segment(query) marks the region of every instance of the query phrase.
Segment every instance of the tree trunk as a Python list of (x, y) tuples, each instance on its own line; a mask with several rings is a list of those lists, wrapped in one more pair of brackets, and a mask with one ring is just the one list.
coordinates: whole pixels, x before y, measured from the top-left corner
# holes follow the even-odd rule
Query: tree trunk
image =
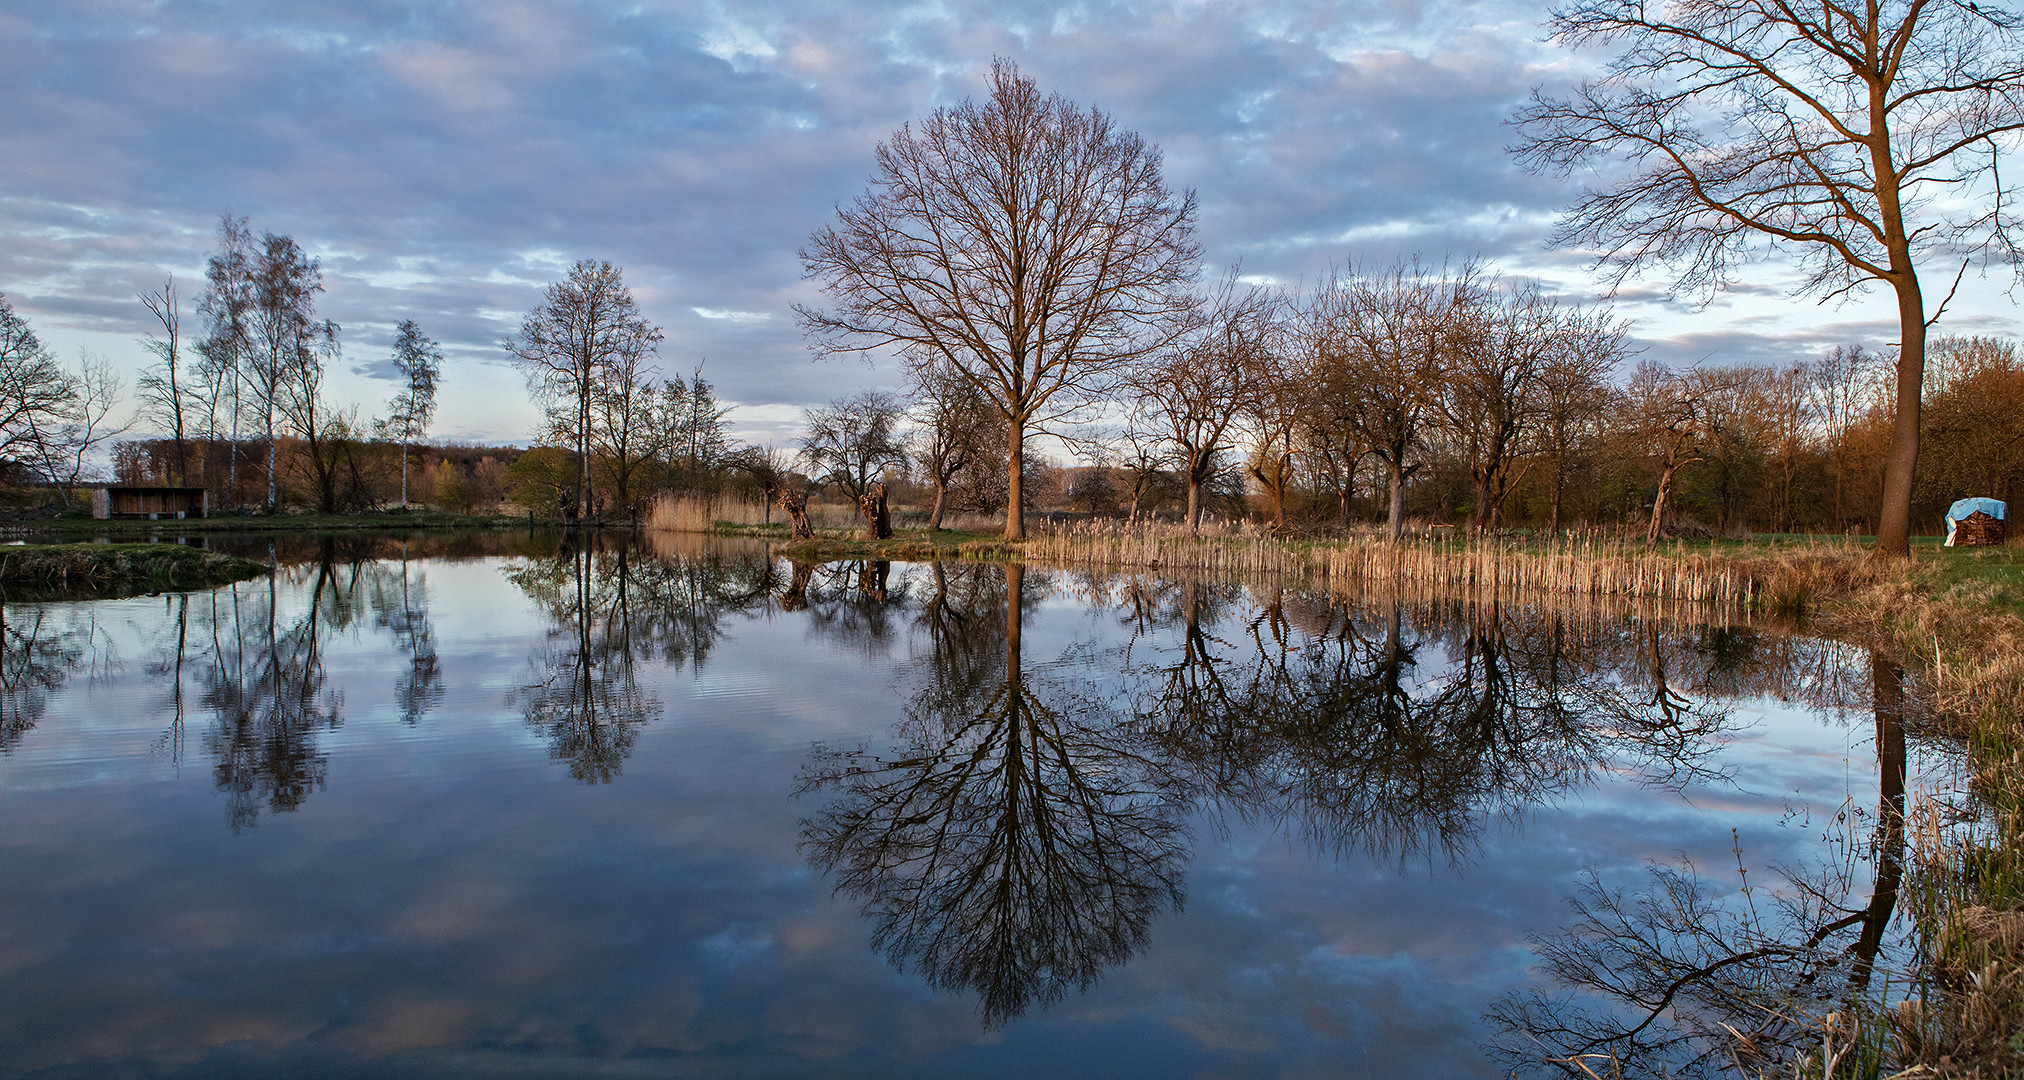
[(1550, 486), (1549, 503), (1550, 507), (1548, 537), (1558, 537), (1561, 526), (1561, 514), (1564, 489), (1565, 467), (1563, 460), (1556, 458), (1553, 478)]
[(1008, 497), (1004, 535), (1006, 539), (1024, 539), (1026, 535), (1024, 517), (1023, 492), (1023, 419), (1014, 418), (1009, 425)]
[(1389, 477), (1389, 505), (1386, 532), (1387, 539), (1395, 544), (1401, 539), (1403, 527), (1403, 493), (1405, 478), (1405, 472), (1400, 461), (1391, 460), (1387, 462)]
[(272, 406), (270, 405), (265, 432), (267, 444), (267, 493), (266, 508), (271, 514), (277, 507), (276, 444), (272, 419)]
[[(1908, 255), (1897, 286), (1901, 327), (1900, 355), (1897, 366), (1896, 410), (1891, 444), (1886, 460), (1882, 499), (1879, 514), (1876, 553), (1887, 558), (1909, 559), (1910, 513), (1913, 483), (1918, 459), (1926, 333), (1922, 297), (1916, 277), (1910, 272)], [(1898, 268), (1899, 259), (1893, 251), (1893, 270)]]
[(1198, 534), (1203, 509), (1200, 496), (1201, 484), (1191, 468), (1187, 478), (1187, 494), (1186, 519), (1191, 534)]
[[(589, 520), (595, 508), (590, 450), (590, 388), (586, 374), (579, 390), (579, 411), (577, 436), (579, 460), (579, 520)], [(585, 369), (587, 373), (589, 358), (585, 356)]]
[(1661, 476), (1653, 506), (1645, 548), (1646, 553), (1654, 551), (1659, 538), (1661, 523), (1666, 501), (1679, 464), (1668, 464)]
[(883, 483), (873, 482), (858, 500), (859, 513), (865, 519), (867, 539), (878, 540), (890, 538), (892, 534), (888, 509), (888, 495)]
[(812, 526), (806, 514), (806, 499), (784, 488), (779, 491), (778, 500), (779, 504), (789, 515), (791, 523), (791, 538), (796, 540), (813, 539)]
[(935, 489), (935, 495), (928, 524), (931, 530), (940, 530), (946, 503), (947, 493), (947, 481), (938, 476)]

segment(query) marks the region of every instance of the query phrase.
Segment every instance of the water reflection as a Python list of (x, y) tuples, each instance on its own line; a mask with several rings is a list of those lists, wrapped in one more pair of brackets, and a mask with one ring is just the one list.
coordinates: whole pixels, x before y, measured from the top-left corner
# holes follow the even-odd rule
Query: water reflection
[(1151, 667), (1138, 721), (1202, 795), (1226, 809), (1291, 822), (1320, 847), (1379, 856), (1417, 854), (1453, 859), (1465, 853), (1487, 819), (1560, 796), (1606, 766), (1627, 769), (1649, 782), (1681, 785), (1720, 777), (1708, 760), (1726, 738), (1727, 711), (1681, 697), (1664, 682), (1663, 650), (1652, 628), (1650, 690), (1628, 682), (1572, 634), (1562, 612), (1509, 612), (1495, 600), (1419, 608), (1410, 630), (1405, 602), (1353, 608), (1320, 596), (1272, 593), (1230, 641), (1208, 626), (1222, 602), (1201, 582), (1177, 585), (1180, 646)]
[(554, 555), (526, 559), (508, 573), (509, 580), (539, 605), (550, 623), (529, 661), (530, 679), (509, 696), (509, 703), (520, 709), (528, 726), (548, 740), (551, 757), (567, 764), (572, 777), (587, 783), (607, 783), (617, 776), (633, 748), (638, 729), (662, 715), (659, 695), (641, 683), (640, 661), (652, 659), (669, 666), (700, 669), (720, 641), (727, 616), (767, 606), (777, 579), (772, 561), (759, 554), (671, 559), (653, 557), (623, 542), (609, 543), (594, 536), (566, 539)]
[[(1003, 591), (993, 597), (972, 575), (958, 607), (942, 567), (920, 622), (931, 642), (925, 683), (905, 707), (890, 755), (856, 750), (819, 752), (802, 775), (803, 792), (832, 791), (839, 796), (804, 825), (804, 847), (814, 865), (836, 875), (839, 890), (859, 900), (873, 925), (872, 943), (901, 967), (912, 965), (934, 986), (976, 993), (984, 1021), (993, 1026), (1087, 986), (1142, 947), (1154, 915), (1181, 902), (1187, 839), (1171, 777), (1120, 724), (1072, 686), (1028, 676), (1022, 663), (1023, 570), (1006, 567)], [(979, 618), (983, 604), (1002, 607), (1002, 620)]]
[[(321, 538), (291, 547), (269, 580), (116, 608), (13, 605), (0, 613), (0, 753), (43, 737), (51, 705), (121, 667), (92, 612), (129, 612), (140, 643), (126, 689), (163, 719), (158, 754), (194, 764), (195, 812), (226, 871), (176, 866), (242, 905), (203, 926), (253, 925), (249, 910), (295, 910), (249, 861), (262, 849), (215, 829), (212, 780), (234, 831), (306, 806), (288, 835), (329, 858), (319, 889), (356, 877), (351, 916), (274, 924), (272, 952), (246, 964), (270, 972), (304, 940), (346, 941), (358, 968), (298, 962), (342, 985), (272, 1030), (343, 1030), (358, 1001), (403, 1018), (449, 1001), (463, 1018), (414, 1044), (513, 1055), (584, 1045), (586, 1068), (609, 1049), (588, 1017), (624, 1015), (653, 1053), (711, 1055), (784, 1016), (780, 1046), (805, 1037), (810, 998), (863, 1020), (835, 1045), (871, 1045), (912, 1023), (950, 1046), (979, 1038), (968, 1003), (1009, 1043), (1096, 1029), (1121, 1047), (1183, 1014), (1203, 1032), (1193, 1071), (1263, 1072), (1305, 1050), (1216, 1058), (1227, 1046), (1309, 1038), (1307, 1065), (1398, 1030), (1473, 1056), (1482, 1005), (1524, 977), (1506, 945), (1552, 920), (1580, 858), (1603, 862), (1566, 932), (1541, 937), (1541, 958), (1580, 995), (1513, 999), (1498, 1016), (1518, 1041), (1513, 1067), (1600, 1053), (1688, 1072), (1723, 1061), (1727, 1025), (1774, 1050), (1792, 1039), (1762, 1011), (1781, 1000), (1843, 1001), (1886, 980), (1903, 869), (1904, 689), (1896, 669), (1849, 663), (1849, 650), (1743, 626), (1699, 625), (1606, 611), (1542, 611), (1481, 600), (1378, 600), (1202, 581), (1094, 577), (984, 564), (786, 563), (758, 549), (683, 548), (502, 536), (473, 547), (505, 570), (447, 571), (465, 541)], [(1637, 854), (1689, 844), (1682, 825), (1763, 812), (1727, 785), (1741, 726), (1731, 698), (1752, 695), (1828, 708), (1873, 702), (1885, 785), (1876, 811), (1851, 809), (1829, 855), (1740, 907), (1686, 867), (1666, 868), (1646, 890), (1616, 891)], [(410, 825), (452, 792), (481, 819), (516, 823), (503, 840), (476, 826), (440, 850)], [(408, 862), (361, 867), (338, 849), (368, 827), (381, 829)], [(90, 940), (101, 927), (50, 902), (38, 940)], [(1735, 801), (1704, 812), (1615, 783), (1619, 779)], [(1411, 990), (1464, 1019), (1411, 1029)], [(214, 960), (187, 953), (153, 961), (164, 987)], [(1644, 826), (1607, 818), (1622, 806), (1676, 830), (1610, 843)], [(91, 853), (56, 832), (44, 865)], [(87, 705), (55, 716), (84, 716), (71, 747), (100, 737)], [(571, 842), (593, 827), (610, 839), (592, 859)], [(776, 794), (797, 766), (802, 803), (783, 809)], [(918, 978), (952, 998), (901, 1002)], [(1841, 743), (1827, 735), (1830, 782), (1841, 783)], [(524, 781), (562, 773), (604, 790)], [(1107, 979), (1102, 996), (1043, 1009)], [(398, 807), (357, 826), (358, 803)], [(850, 711), (895, 689), (887, 713)], [(657, 724), (690, 701), (699, 722)], [(959, 1072), (924, 1050), (923, 1075)], [(608, 902), (586, 912), (583, 881)]]
[(89, 649), (95, 632), (89, 623), (66, 617), (61, 611), (40, 605), (0, 605), (0, 752), (11, 751), (45, 714), (52, 694), (65, 683)]
[(1487, 823), (1556, 799), (1607, 771), (1658, 787), (1725, 785), (1729, 774), (1714, 756), (1734, 733), (1730, 710), (1698, 692), (1712, 680), (1734, 682), (1758, 660), (1755, 638), (1601, 615), (1508, 609), (1495, 600), (1359, 605), (1322, 594), (1277, 590), (1249, 596), (1240, 587), (1196, 581), (1083, 581), (1081, 598), (1122, 618), (1132, 635), (1113, 655), (1045, 664), (1046, 678), (1032, 678), (1020, 650), (1023, 615), (1039, 596), (1022, 567), (933, 566), (899, 591), (864, 587), (870, 566), (794, 567), (781, 606), (822, 613), (813, 625), (859, 642), (893, 635), (903, 601), (914, 609), (918, 684), (883, 750), (818, 748), (802, 774), (801, 793), (831, 799), (804, 823), (804, 851), (871, 918), (873, 945), (938, 986), (975, 993), (985, 1022), (995, 1024), (1089, 984), (1142, 946), (1152, 919), (1182, 901), (1190, 813), (1285, 825), (1323, 854), (1386, 859), (1414, 855), (1451, 862), (1473, 852)]
[[(1750, 882), (1738, 843), (1737, 886), (1719, 886), (1689, 862), (1649, 867), (1646, 887), (1635, 891), (1610, 887), (1593, 869), (1569, 902), (1575, 918), (1568, 927), (1535, 939), (1535, 950), (1562, 993), (1535, 990), (1506, 997), (1488, 1015), (1500, 1033), (1493, 1047), (1513, 1070), (1588, 1075), (1706, 1076), (1779, 1070), (1819, 1043), (1828, 1017), (1880, 1011), (1872, 995), (1877, 966), (1893, 942), (1889, 939), (1905, 866), (1906, 698), (1902, 669), (1874, 655), (1869, 665), (1880, 781), (1876, 813), (1848, 804), (1823, 826), (1825, 843), (1814, 860), (1776, 868), (1782, 880), (1770, 887)], [(1846, 1046), (1853, 1041), (1845, 1028), (1832, 1033)]]
[(1720, 783), (1728, 776), (1714, 756), (1732, 733), (1728, 709), (1685, 696), (1666, 679), (1668, 657), (1685, 649), (1660, 637), (1659, 624), (1588, 618), (1551, 610), (1511, 610), (1493, 599), (1410, 604), (1402, 600), (1354, 605), (1320, 594), (1272, 591), (1247, 610), (1231, 587), (1189, 581), (1165, 585), (1166, 597), (1149, 596), (1147, 582), (1125, 583), (1126, 609), (1142, 632), (1161, 623), (1177, 641), (1151, 648), (1156, 657), (1136, 665), (1139, 726), (1200, 796), (1222, 810), (1294, 824), (1319, 849), (1380, 857), (1416, 854), (1453, 860), (1466, 854), (1488, 820), (1548, 801), (1585, 784), (1604, 767), (1667, 787)]

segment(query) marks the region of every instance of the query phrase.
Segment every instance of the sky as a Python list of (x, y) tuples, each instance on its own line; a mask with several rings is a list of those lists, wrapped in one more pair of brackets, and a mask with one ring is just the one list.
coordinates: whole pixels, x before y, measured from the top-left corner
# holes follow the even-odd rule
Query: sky
[[(152, 319), (135, 297), (175, 276), (190, 324), (220, 214), (245, 215), (255, 230), (289, 234), (321, 261), (326, 288), (318, 309), (343, 327), (331, 393), (366, 417), (383, 414), (395, 388), (388, 353), (397, 324), (411, 317), (446, 349), (434, 438), (525, 445), (540, 419), (500, 344), (578, 258), (620, 265), (645, 314), (666, 330), (659, 362), (669, 374), (701, 369), (730, 404), (733, 431), (752, 441), (791, 441), (803, 409), (867, 387), (899, 388), (892, 361), (812, 360), (790, 306), (820, 301), (796, 251), (866, 186), (876, 145), (903, 124), (982, 93), (993, 58), (1008, 58), (1046, 90), (1101, 109), (1163, 149), (1168, 184), (1197, 193), (1206, 265), (1297, 286), (1348, 260), (1478, 257), (1573, 301), (1597, 302), (1600, 284), (1580, 251), (1548, 250), (1545, 239), (1582, 180), (1530, 176), (1511, 161), (1509, 117), (1535, 87), (1563, 88), (1599, 63), (1544, 39), (1545, 0), (1400, 0), (1126, 3), (622, 3), (504, 0), (471, 3), (5, 0), (0, 22), (0, 293), (69, 364), (88, 349), (133, 376), (149, 358), (138, 341)], [(1664, 278), (1631, 281), (1612, 300), (1650, 357), (1670, 363), (1790, 363), (1837, 343), (1894, 341), (1894, 307), (1879, 290), (1826, 306), (1792, 293), (1792, 270), (1766, 258), (1711, 302), (1670, 297)], [(1937, 332), (2024, 335), (2006, 271), (1971, 272)]]

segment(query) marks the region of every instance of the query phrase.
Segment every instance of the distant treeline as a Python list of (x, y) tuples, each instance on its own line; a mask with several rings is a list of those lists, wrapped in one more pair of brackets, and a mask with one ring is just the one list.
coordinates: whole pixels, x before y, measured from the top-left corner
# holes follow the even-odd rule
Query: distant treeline
[[(562, 447), (437, 443), (408, 447), (408, 493), (411, 504), (465, 513), (490, 513), (510, 508), (553, 514), (574, 495), (575, 453)], [(403, 444), (377, 439), (326, 440), (320, 465), (302, 439), (279, 436), (274, 455), (279, 506), (310, 510), (324, 506), (324, 485), (328, 481), (331, 511), (348, 513), (365, 512), (400, 504)], [(186, 483), (208, 489), (217, 508), (261, 506), (268, 487), (266, 443), (260, 439), (186, 441), (180, 452), (188, 472), (178, 472), (179, 450), (172, 438), (145, 438), (118, 442), (111, 457), (116, 484)], [(757, 494), (753, 482), (721, 463), (702, 471), (683, 460), (661, 460), (636, 469), (627, 493), (642, 501), (664, 492), (706, 494)], [(621, 514), (627, 507), (606, 507)], [(595, 462), (604, 471), (610, 462)]]

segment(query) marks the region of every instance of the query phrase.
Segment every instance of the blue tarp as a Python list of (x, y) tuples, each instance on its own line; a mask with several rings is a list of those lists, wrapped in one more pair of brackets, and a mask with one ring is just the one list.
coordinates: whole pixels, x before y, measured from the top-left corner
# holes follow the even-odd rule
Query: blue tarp
[(1949, 509), (1946, 516), (1947, 530), (1946, 546), (1954, 546), (1956, 528), (1959, 523), (1978, 511), (2000, 520), (2007, 520), (2007, 506), (2004, 502), (1987, 498), (1971, 497), (1956, 501)]

